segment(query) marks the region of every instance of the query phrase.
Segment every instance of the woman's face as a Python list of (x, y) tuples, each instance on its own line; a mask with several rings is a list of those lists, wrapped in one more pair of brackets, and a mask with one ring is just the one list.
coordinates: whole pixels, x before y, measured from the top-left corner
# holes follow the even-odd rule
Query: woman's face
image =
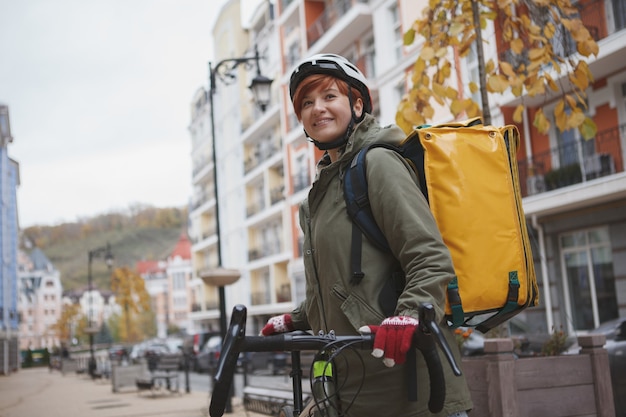
[[(304, 128), (310, 137), (320, 142), (324, 143), (331, 142), (345, 133), (352, 117), (349, 100), (348, 96), (340, 92), (337, 87), (337, 83), (333, 82), (327, 87), (320, 87), (311, 90), (304, 95), (301, 103), (301, 120)], [(355, 101), (354, 108), (356, 116), (360, 117), (362, 110), (362, 101), (360, 98)]]

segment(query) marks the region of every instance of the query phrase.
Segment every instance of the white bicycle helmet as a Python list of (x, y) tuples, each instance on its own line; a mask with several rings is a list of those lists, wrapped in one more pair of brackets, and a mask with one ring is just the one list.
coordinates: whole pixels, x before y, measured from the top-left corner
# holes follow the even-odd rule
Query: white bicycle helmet
[(335, 54), (317, 54), (306, 59), (299, 63), (292, 73), (289, 86), (289, 91), (292, 102), (294, 97), (295, 92), (300, 83), (308, 76), (314, 74), (326, 74), (331, 75), (347, 82), (350, 86), (354, 87), (360, 92), (363, 97), (364, 113), (372, 113), (372, 101), (370, 91), (367, 85), (367, 81), (365, 77), (359, 69), (345, 58)]

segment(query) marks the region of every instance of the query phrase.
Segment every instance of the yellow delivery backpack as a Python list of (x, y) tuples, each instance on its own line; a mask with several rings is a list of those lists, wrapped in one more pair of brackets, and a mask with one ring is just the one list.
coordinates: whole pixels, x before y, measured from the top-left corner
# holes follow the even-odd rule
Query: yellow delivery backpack
[(360, 264), (361, 232), (379, 247), (388, 250), (386, 239), (374, 221), (369, 206), (365, 167), (365, 153), (374, 146), (393, 149), (401, 154), (414, 169), (419, 179), (421, 189), (428, 202), (444, 241), (451, 252), (456, 276), (447, 289), (446, 316), (451, 327), (470, 326), (484, 332), (504, 322), (528, 307), (538, 304), (538, 291), (531, 249), (522, 203), (516, 154), (519, 146), (519, 131), (512, 125), (502, 127), (484, 126), (479, 117), (463, 122), (417, 128), (410, 133), (399, 147), (377, 143), (363, 149), (355, 156), (344, 176), (344, 194), (349, 214), (360, 233), (353, 233), (352, 250), (352, 269), (355, 276), (362, 276)]

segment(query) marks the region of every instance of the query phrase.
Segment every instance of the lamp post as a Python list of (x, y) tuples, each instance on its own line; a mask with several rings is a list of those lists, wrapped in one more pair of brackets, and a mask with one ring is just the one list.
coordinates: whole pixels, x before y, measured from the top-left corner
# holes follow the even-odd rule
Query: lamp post
[(89, 374), (93, 379), (97, 366), (94, 351), (94, 335), (98, 330), (93, 327), (93, 294), (92, 271), (92, 263), (94, 258), (103, 256), (109, 270), (111, 269), (113, 262), (113, 255), (110, 248), (110, 244), (109, 243), (105, 246), (88, 251), (88, 277), (89, 299), (88, 324), (89, 344), (90, 356), (88, 364), (88, 370)]
[[(255, 44), (254, 56), (224, 59), (218, 62), (214, 68), (209, 61), (209, 70), (210, 82), (209, 91), (211, 126), (213, 174), (214, 186), (215, 210), (217, 245), (217, 269), (202, 275), (203, 281), (207, 283), (218, 287), (219, 295), (219, 308), (220, 332), (223, 341), (227, 330), (226, 313), (225, 286), (236, 282), (239, 278), (239, 272), (235, 270), (224, 269), (222, 262), (221, 239), (221, 232), (219, 210), (216, 143), (215, 132), (214, 97), (216, 90), (218, 77), (225, 84), (231, 83), (237, 78), (233, 71), (241, 65), (251, 69), (252, 62), (256, 67), (256, 75), (249, 87), (252, 91), (256, 103), (263, 112), (270, 101), (272, 80), (260, 74), (260, 57)], [(232, 412), (230, 397), (226, 406), (226, 412)]]

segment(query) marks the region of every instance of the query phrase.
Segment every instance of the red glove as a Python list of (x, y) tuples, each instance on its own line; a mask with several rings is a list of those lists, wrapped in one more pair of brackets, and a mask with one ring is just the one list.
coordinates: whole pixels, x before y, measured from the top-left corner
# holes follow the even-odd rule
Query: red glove
[(284, 315), (275, 316), (270, 318), (267, 323), (261, 331), (261, 336), (268, 336), (273, 334), (289, 332), (294, 330), (294, 328), (290, 314), (282, 314)]
[(383, 363), (388, 367), (393, 367), (396, 363), (401, 364), (405, 362), (406, 358), (406, 354), (411, 346), (413, 336), (419, 323), (417, 319), (407, 316), (394, 316), (384, 319), (380, 326), (363, 326), (358, 330), (362, 333), (371, 333), (375, 334), (372, 356), (379, 358), (384, 356)]

